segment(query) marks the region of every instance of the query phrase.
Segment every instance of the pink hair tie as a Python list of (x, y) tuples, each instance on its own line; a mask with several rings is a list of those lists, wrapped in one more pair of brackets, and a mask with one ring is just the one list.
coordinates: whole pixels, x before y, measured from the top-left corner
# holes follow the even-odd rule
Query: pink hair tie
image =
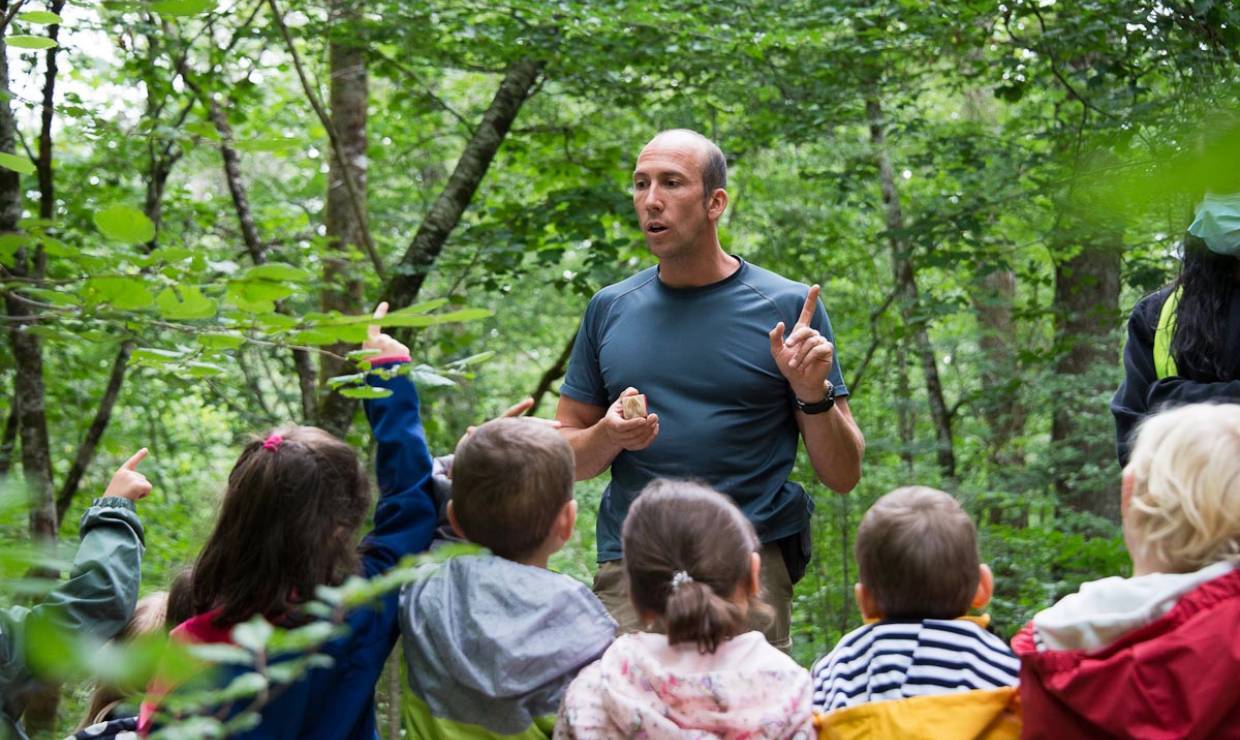
[(271, 433), (262, 444), (263, 448), (274, 453), (278, 449), (285, 439), (279, 433)]

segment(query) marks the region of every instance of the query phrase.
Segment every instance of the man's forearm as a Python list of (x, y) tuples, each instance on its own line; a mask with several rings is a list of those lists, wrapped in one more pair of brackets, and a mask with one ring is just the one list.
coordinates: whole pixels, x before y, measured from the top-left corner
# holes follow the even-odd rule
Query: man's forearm
[(865, 444), (863, 435), (852, 416), (846, 402), (837, 402), (836, 408), (825, 413), (808, 415), (798, 412), (798, 421), (812, 465), (818, 478), (827, 486), (838, 493), (846, 493), (854, 488), (860, 479), (861, 465)]
[(620, 447), (608, 442), (598, 423), (586, 428), (562, 427), (560, 430), (573, 449), (575, 460), (575, 480), (580, 481), (595, 477), (608, 467), (621, 451)]

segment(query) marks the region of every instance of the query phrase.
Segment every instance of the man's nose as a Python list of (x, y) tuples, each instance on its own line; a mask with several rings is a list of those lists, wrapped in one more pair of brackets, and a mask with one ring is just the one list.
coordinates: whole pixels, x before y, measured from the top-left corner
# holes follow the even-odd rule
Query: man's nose
[(653, 183), (648, 186), (644, 192), (639, 198), (639, 204), (648, 210), (655, 211), (660, 211), (663, 206), (661, 193), (658, 187)]

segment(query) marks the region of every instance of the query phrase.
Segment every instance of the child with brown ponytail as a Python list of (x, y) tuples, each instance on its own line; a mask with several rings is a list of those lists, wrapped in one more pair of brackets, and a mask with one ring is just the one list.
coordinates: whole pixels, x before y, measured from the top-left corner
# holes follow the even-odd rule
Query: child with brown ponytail
[(814, 734), (811, 722), (811, 681), (808, 672), (767, 642), (761, 631), (746, 631), (750, 610), (769, 610), (759, 599), (760, 544), (752, 525), (729, 499), (705, 486), (690, 482), (656, 480), (632, 503), (621, 534), (631, 602), (642, 619), (667, 633), (631, 633), (618, 638), (598, 661), (586, 667), (569, 686), (555, 730), (555, 738), (641, 737), (650, 739), (696, 737), (749, 738), (810, 738)]

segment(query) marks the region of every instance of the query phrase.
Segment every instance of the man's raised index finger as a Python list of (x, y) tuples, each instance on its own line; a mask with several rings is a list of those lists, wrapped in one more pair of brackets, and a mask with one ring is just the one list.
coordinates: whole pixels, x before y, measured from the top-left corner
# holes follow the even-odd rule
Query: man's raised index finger
[(142, 448), (129, 458), (122, 466), (122, 468), (135, 471), (138, 465), (148, 454), (148, 448)]
[(812, 319), (816, 308), (816, 304), (821, 290), (819, 284), (814, 284), (809, 290), (797, 322), (797, 326), (808, 326)]

